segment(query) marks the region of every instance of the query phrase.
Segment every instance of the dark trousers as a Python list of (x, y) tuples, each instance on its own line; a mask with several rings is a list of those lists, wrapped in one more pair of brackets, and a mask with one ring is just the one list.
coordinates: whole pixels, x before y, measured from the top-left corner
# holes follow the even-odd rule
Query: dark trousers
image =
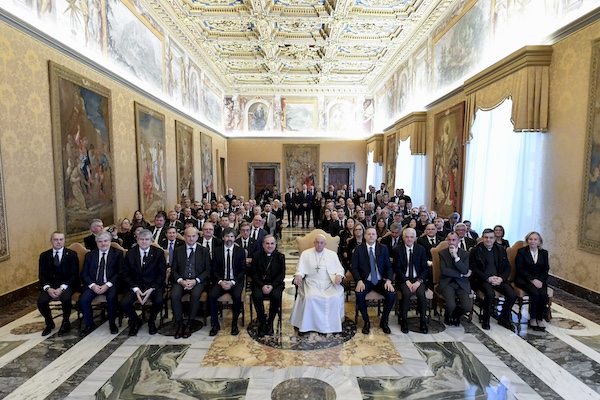
[(463, 313), (467, 313), (471, 311), (471, 301), (469, 297), (469, 293), (461, 287), (457, 282), (451, 281), (448, 285), (443, 288), (441, 294), (444, 299), (445, 305), (445, 312), (447, 316), (451, 315), (457, 306), (456, 300), (458, 297), (459, 304), (461, 309)]
[[(409, 289), (405, 282), (396, 282), (396, 289), (402, 293), (402, 298), (400, 301), (400, 319), (406, 320), (410, 304), (410, 299), (413, 293)], [(419, 314), (421, 322), (426, 321), (427, 305), (427, 300), (425, 296), (425, 293), (427, 289), (425, 284), (421, 284), (416, 291), (417, 302)]]
[(303, 208), (301, 212), (302, 221), (302, 225), (304, 228), (304, 226), (308, 227), (310, 224), (311, 211), (310, 207), (305, 207), (307, 208)]
[[(89, 288), (85, 288), (80, 298), (80, 307), (83, 314), (85, 326), (92, 326), (94, 322), (92, 307), (92, 302), (98, 295)], [(117, 304), (117, 297), (118, 289), (116, 285), (112, 285), (104, 294), (107, 300), (107, 309), (109, 324), (114, 325), (115, 323)]]
[(266, 323), (267, 321), (265, 313), (265, 309), (263, 301), (266, 299), (270, 299), (270, 304), (268, 321), (272, 323), (281, 307), (281, 300), (283, 289), (283, 285), (278, 287), (274, 287), (270, 294), (264, 294), (261, 287), (256, 286), (252, 286), (252, 300), (257, 313), (258, 320), (261, 325)]
[(184, 290), (182, 285), (174, 282), (171, 291), (171, 302), (173, 313), (173, 317), (177, 324), (183, 324), (182, 297), (186, 294), (190, 294), (190, 310), (188, 323), (192, 323), (198, 314), (201, 296), (204, 291), (205, 287), (203, 283), (198, 284), (193, 287), (192, 290)]
[(211, 289), (208, 297), (211, 315), (211, 326), (218, 324), (218, 303), (217, 299), (227, 292), (232, 296), (233, 305), (232, 326), (237, 325), (237, 321), (241, 310), (241, 294), (244, 288), (245, 282), (244, 280), (235, 285), (229, 291), (225, 291), (220, 285), (216, 284)]
[(483, 292), (484, 296), (482, 303), (482, 310), (484, 314), (483, 319), (488, 321), (492, 313), (493, 304), (495, 297), (495, 290), (503, 294), (505, 301), (502, 308), (502, 311), (499, 318), (505, 321), (510, 321), (512, 308), (516, 300), (516, 295), (510, 283), (506, 282), (502, 282), (500, 285), (494, 286), (487, 282), (478, 282), (478, 289)]
[(546, 312), (546, 308), (549, 302), (549, 299), (547, 291), (547, 285), (545, 284), (539, 289), (534, 286), (531, 282), (521, 281), (517, 281), (516, 285), (523, 290), (529, 295), (529, 309), (530, 319), (534, 319), (541, 320), (545, 318)]
[(314, 207), (313, 209), (312, 207), (313, 220), (313, 224), (315, 228), (321, 227), (320, 226), (320, 207)]
[(367, 310), (366, 296), (369, 292), (374, 291), (384, 296), (384, 308), (381, 317), (381, 321), (387, 323), (389, 320), (389, 316), (390, 312), (393, 307), (395, 299), (395, 292), (391, 292), (385, 289), (385, 280), (381, 280), (375, 285), (370, 281), (363, 281), (365, 285), (365, 289), (361, 292), (356, 292), (356, 303), (362, 317), (365, 322), (369, 322), (369, 318)]
[[(130, 322), (140, 320), (136, 313), (133, 305), (137, 299), (137, 295), (131, 290), (127, 290), (124, 296), (121, 301), (121, 306), (124, 312), (129, 318)], [(152, 303), (150, 314), (150, 321), (154, 321), (162, 309), (164, 301), (164, 288), (154, 289), (149, 298)], [(140, 288), (142, 292), (147, 289)]]
[[(38, 308), (40, 312), (44, 318), (47, 325), (52, 324), (52, 317), (50, 308), (49, 303), (53, 300), (47, 292), (43, 290), (40, 294), (38, 298)], [(72, 307), (71, 299), (74, 291), (71, 287), (69, 287), (61, 293), (59, 299), (62, 305), (63, 317), (64, 320), (68, 321), (71, 313)]]
[(288, 226), (294, 226), (295, 224), (295, 218), (294, 220), (295, 215), (295, 211), (293, 207), (294, 206), (288, 206), (287, 209)]

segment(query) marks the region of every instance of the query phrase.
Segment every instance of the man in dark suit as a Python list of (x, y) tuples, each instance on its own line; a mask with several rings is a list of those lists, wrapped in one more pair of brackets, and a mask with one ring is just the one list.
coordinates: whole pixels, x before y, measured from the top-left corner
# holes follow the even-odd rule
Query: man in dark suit
[(376, 194), (375, 187), (371, 185), (369, 185), (369, 190), (366, 194), (365, 199), (367, 203), (370, 203), (375, 202), (376, 198)]
[(442, 234), (438, 233), (434, 223), (426, 224), (424, 235), (419, 237), (417, 240), (417, 243), (425, 248), (428, 262), (432, 262), (431, 249), (437, 246), (440, 242), (444, 241)]
[(207, 192), (203, 193), (202, 198), (203, 199), (205, 199), (210, 203), (214, 201), (216, 202), (217, 200), (216, 195), (213, 191), (212, 185), (211, 185), (207, 187)]
[(458, 247), (464, 250), (469, 251), (478, 243), (476, 241), (466, 236), (467, 230), (467, 226), (463, 223), (457, 223), (454, 227), (454, 232), (456, 232), (458, 236)]
[(138, 235), (137, 242), (138, 248), (128, 251), (124, 261), (123, 276), (125, 284), (128, 289), (121, 301), (121, 306), (124, 312), (129, 318), (130, 323), (129, 336), (136, 336), (142, 322), (135, 312), (133, 305), (136, 300), (143, 306), (149, 299), (152, 303), (148, 325), (150, 335), (157, 334), (155, 320), (163, 306), (163, 299), (166, 275), (166, 264), (164, 251), (156, 246), (151, 246), (152, 240), (152, 232), (148, 230), (142, 230)]
[(247, 268), (249, 268), (252, 261), (254, 255), (260, 248), (259, 244), (254, 239), (250, 237), (251, 227), (247, 222), (243, 222), (239, 227), (240, 231), (240, 235), (235, 241), (236, 244), (241, 247), (245, 251), (246, 255), (246, 260)]
[[(469, 297), (471, 290), (469, 279), (472, 273), (469, 267), (469, 253), (462, 249), (458, 248), (458, 236), (455, 232), (451, 232), (447, 237), (449, 247), (439, 252), (440, 264), (440, 276), (438, 285), (436, 289), (439, 294), (444, 298), (445, 306), (445, 312), (444, 321), (446, 325), (452, 325), (459, 326), (459, 320), (461, 315), (471, 311), (471, 301)], [(457, 306), (456, 299), (458, 297), (460, 306)]]
[(474, 284), (475, 288), (483, 292), (484, 296), (482, 303), (482, 329), (490, 329), (490, 318), (496, 291), (503, 293), (505, 300), (498, 322), (502, 326), (514, 332), (515, 328), (511, 320), (511, 311), (516, 299), (516, 295), (514, 290), (508, 280), (511, 270), (506, 251), (503, 247), (495, 243), (495, 238), (494, 231), (486, 228), (483, 232), (483, 241), (475, 246), (470, 252), (469, 263), (474, 276)]
[(471, 221), (465, 220), (463, 222), (467, 228), (466, 237), (470, 238), (476, 241), (479, 237), (478, 233), (475, 230), (471, 229)]
[(149, 228), (152, 233), (152, 238), (154, 243), (157, 244), (164, 249), (166, 246), (166, 231), (165, 227), (166, 217), (163, 211), (159, 211), (156, 215), (154, 219), (154, 225)]
[(258, 244), (259, 248), (262, 244), (262, 241), (267, 234), (267, 232), (261, 227), (262, 225), (262, 217), (259, 215), (255, 215), (252, 220), (251, 230), (250, 237), (254, 239)]
[(111, 334), (117, 334), (118, 330), (115, 322), (117, 306), (117, 299), (119, 276), (124, 260), (123, 253), (121, 250), (111, 247), (111, 235), (107, 232), (101, 232), (96, 237), (97, 249), (93, 250), (85, 256), (84, 264), (82, 274), (82, 280), (84, 288), (83, 292), (80, 298), (80, 309), (83, 314), (85, 326), (80, 335), (85, 336), (92, 332), (95, 328), (92, 307), (92, 302), (97, 296), (102, 295), (106, 296), (109, 325)]
[(380, 190), (377, 191), (376, 194), (380, 194), (383, 198), (384, 194), (386, 194), (390, 195), (389, 194), (388, 190), (386, 188), (386, 184), (382, 182), (380, 185)]
[(388, 324), (389, 320), (389, 314), (394, 304), (395, 298), (395, 292), (392, 282), (393, 272), (388, 247), (377, 242), (377, 234), (374, 227), (370, 227), (366, 229), (364, 236), (366, 245), (357, 246), (354, 251), (352, 258), (351, 271), (356, 284), (356, 303), (364, 322), (362, 333), (366, 335), (370, 333), (370, 323), (367, 311), (366, 295), (373, 290), (385, 297), (383, 312), (381, 316), (380, 326), (385, 334), (390, 334), (391, 331)]
[(390, 230), (391, 234), (385, 236), (381, 238), (380, 243), (388, 248), (389, 253), (391, 258), (393, 256), (393, 249), (399, 244), (403, 242), (400, 237), (401, 231), (401, 225), (397, 223), (391, 223)]
[(205, 222), (203, 226), (202, 232), (202, 236), (198, 240), (199, 244), (208, 250), (211, 261), (213, 258), (215, 249), (222, 246), (222, 240), (218, 238), (214, 237), (214, 225), (210, 222)]
[[(280, 309), (281, 305), (282, 292), (284, 287), (285, 269), (285, 256), (276, 249), (276, 238), (272, 235), (267, 235), (263, 241), (262, 249), (258, 250), (252, 260), (252, 265), (250, 269), (252, 281), (251, 285), (252, 291), (252, 300), (256, 310), (259, 323), (258, 336), (274, 335), (273, 322)], [(267, 295), (270, 300), (270, 306), (268, 320), (265, 314), (265, 310), (263, 301)]]
[(79, 290), (79, 263), (77, 253), (64, 247), (65, 239), (65, 235), (60, 232), (55, 232), (51, 234), (50, 242), (53, 248), (41, 253), (39, 259), (39, 281), (42, 290), (38, 298), (38, 309), (44, 318), (46, 325), (42, 332), (42, 336), (46, 336), (50, 334), (55, 325), (53, 321), (49, 304), (53, 300), (60, 300), (62, 305), (63, 319), (58, 335), (62, 336), (68, 333), (70, 329), (70, 323), (69, 319), (72, 307), (71, 299), (74, 292)]
[(323, 197), (327, 200), (331, 200), (335, 201), (337, 196), (336, 194), (334, 185), (329, 185), (328, 187), (328, 191), (324, 193)]
[(84, 245), (87, 249), (92, 250), (97, 248), (95, 239), (96, 235), (103, 231), (104, 231), (103, 221), (96, 218), (91, 221), (90, 225), (90, 229), (92, 233), (88, 236), (84, 238)]
[(460, 214), (456, 212), (454, 212), (449, 214), (448, 219), (448, 220), (444, 222), (444, 230), (446, 234), (454, 230), (454, 225), (460, 221)]
[(303, 228), (308, 228), (310, 224), (310, 219), (311, 211), (310, 213), (312, 202), (312, 197), (308, 189), (306, 184), (302, 184), (302, 189), (299, 194), (298, 197), (300, 205), (300, 209), (302, 225)]
[(180, 233), (183, 231), (184, 227), (183, 222), (178, 219), (177, 212), (173, 210), (169, 212), (168, 216), (168, 220), (165, 227), (167, 228), (172, 226), (176, 228), (177, 232)]
[(229, 293), (232, 297), (233, 303), (232, 323), (231, 334), (235, 336), (239, 334), (239, 329), (237, 325), (238, 318), (241, 311), (242, 304), (241, 295), (246, 284), (245, 280), (246, 266), (245, 252), (239, 247), (234, 245), (235, 234), (233, 229), (229, 228), (223, 232), (223, 246), (214, 251), (211, 273), (211, 278), (213, 285), (208, 297), (211, 316), (211, 327), (210, 336), (215, 336), (221, 328), (218, 319), (218, 303), (217, 299), (225, 293)]
[[(173, 256), (173, 263), (171, 273), (173, 284), (171, 291), (171, 299), (173, 314), (173, 318), (177, 325), (174, 338), (179, 339), (180, 337), (187, 338), (191, 337), (193, 322), (197, 315), (200, 304), (200, 299), (202, 294), (208, 286), (210, 274), (211, 264), (208, 250), (198, 244), (198, 230), (193, 227), (187, 227), (184, 233), (185, 245), (175, 249)], [(190, 306), (189, 319), (185, 325), (183, 319), (182, 296), (189, 293), (190, 295)]]
[(168, 250), (169, 254), (167, 262), (167, 266), (170, 267), (173, 265), (173, 258), (174, 250), (185, 243), (182, 240), (177, 238), (177, 232), (176, 227), (170, 226), (166, 228), (166, 240), (165, 244), (166, 246), (165, 250)]
[(232, 202), (237, 198), (232, 188), (228, 188), (228, 192), (227, 195), (224, 196), (225, 200), (231, 205), (233, 205)]
[(289, 227), (294, 227), (295, 225), (294, 213), (295, 211), (295, 204), (294, 197), (295, 199), (294, 190), (292, 187), (289, 187), (287, 192), (284, 197), (284, 206), (287, 212), (288, 226)]
[(400, 322), (402, 333), (408, 333), (408, 328), (407, 315), (410, 303), (410, 297), (416, 293), (420, 317), (420, 333), (428, 333), (428, 328), (426, 322), (427, 300), (425, 296), (426, 288), (426, 282), (429, 269), (427, 265), (426, 252), (424, 248), (416, 243), (416, 231), (412, 228), (406, 228), (403, 232), (403, 243), (398, 245), (394, 250), (394, 271), (396, 275), (396, 289), (401, 291), (403, 297), (400, 301), (401, 307)]

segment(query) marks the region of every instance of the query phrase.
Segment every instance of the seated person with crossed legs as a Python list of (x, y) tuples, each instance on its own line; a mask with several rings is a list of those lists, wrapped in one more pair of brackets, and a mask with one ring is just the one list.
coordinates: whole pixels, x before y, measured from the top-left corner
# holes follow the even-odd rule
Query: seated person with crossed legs
[(231, 334), (235, 336), (239, 334), (239, 330), (237, 323), (242, 306), (242, 293), (245, 286), (246, 259), (244, 250), (238, 246), (234, 246), (235, 232), (232, 228), (226, 228), (223, 233), (223, 246), (216, 248), (213, 253), (213, 257), (211, 273), (213, 285), (208, 297), (211, 316), (211, 327), (210, 336), (215, 336), (221, 328), (218, 319), (218, 298), (227, 293), (231, 295), (233, 303), (232, 323)]
[[(471, 311), (471, 302), (469, 295), (471, 291), (471, 287), (468, 279), (473, 272), (469, 269), (469, 253), (458, 247), (459, 238), (457, 232), (450, 232), (447, 236), (448, 248), (444, 249), (439, 252), (440, 269), (440, 276), (437, 291), (444, 299), (445, 311), (444, 324), (449, 325), (460, 326), (459, 320), (460, 316)], [(455, 304), (457, 296), (459, 301), (459, 305)]]
[[(173, 252), (172, 270), (171, 272), (173, 283), (171, 291), (171, 301), (174, 321), (177, 325), (174, 337), (175, 339), (184, 338), (189, 338), (192, 333), (192, 325), (197, 315), (200, 305), (201, 296), (205, 289), (208, 285), (211, 267), (210, 259), (208, 250), (197, 243), (198, 237), (198, 230), (194, 227), (187, 227), (184, 232), (184, 237), (185, 245), (180, 246), (175, 248)], [(190, 307), (189, 318), (186, 324), (184, 324), (183, 316), (182, 297), (186, 294), (190, 294)]]
[[(252, 280), (251, 286), (252, 290), (252, 299), (256, 310), (259, 323), (258, 336), (274, 335), (273, 322), (281, 306), (281, 298), (284, 285), (285, 271), (285, 255), (276, 250), (276, 238), (272, 235), (267, 235), (263, 240), (263, 244), (262, 249), (256, 252), (253, 257), (250, 271)], [(270, 302), (268, 321), (265, 314), (265, 308), (263, 303), (265, 296), (269, 296)]]
[(298, 329), (300, 334), (312, 331), (323, 333), (337, 333), (342, 331), (342, 325), (341, 320), (344, 316), (344, 289), (342, 282), (345, 272), (340, 262), (336, 252), (326, 248), (326, 239), (324, 235), (318, 234), (314, 241), (314, 248), (305, 250), (301, 255), (293, 281), (298, 287), (298, 296), (293, 307), (290, 319), (291, 324)]
[(85, 326), (80, 335), (85, 336), (92, 332), (95, 327), (92, 306), (92, 302), (98, 295), (106, 295), (109, 325), (111, 334), (117, 334), (118, 330), (115, 322), (117, 306), (117, 295), (119, 278), (119, 274), (124, 261), (123, 252), (116, 248), (111, 248), (111, 234), (107, 232), (102, 232), (95, 236), (97, 247), (85, 256), (82, 274), (82, 278), (84, 290), (80, 298), (80, 307), (84, 318)]
[(393, 275), (392, 265), (390, 258), (388, 247), (377, 242), (377, 233), (375, 227), (366, 228), (365, 237), (366, 244), (356, 247), (352, 259), (352, 274), (356, 283), (356, 298), (357, 306), (362, 316), (364, 323), (362, 333), (366, 335), (370, 333), (370, 323), (367, 310), (366, 295), (373, 290), (385, 297), (383, 313), (381, 317), (380, 326), (385, 334), (390, 334), (391, 331), (388, 324), (389, 314), (394, 304), (395, 296), (395, 290), (391, 282)]

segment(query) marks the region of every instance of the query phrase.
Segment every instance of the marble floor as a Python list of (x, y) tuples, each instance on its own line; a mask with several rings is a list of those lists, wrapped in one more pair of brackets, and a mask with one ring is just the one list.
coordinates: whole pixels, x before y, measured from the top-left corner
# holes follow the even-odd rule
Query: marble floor
[(552, 318), (546, 332), (531, 331), (522, 323), (515, 334), (493, 323), (489, 331), (482, 330), (479, 324), (463, 320), (459, 327), (448, 327), (432, 316), (429, 334), (418, 334), (416, 317), (411, 322), (411, 332), (403, 335), (392, 317), (391, 335), (386, 335), (378, 328), (376, 310), (371, 308), (373, 328), (368, 336), (361, 333), (362, 321), (354, 322), (355, 309), (353, 295), (346, 304), (346, 319), (343, 333), (323, 336), (313, 333), (300, 338), (288, 322), (294, 299), (291, 277), (298, 259), (294, 237), (306, 234), (309, 230), (286, 228), (279, 248), (287, 255), (287, 288), (284, 293), (282, 329), (272, 338), (258, 338), (246, 302), (246, 325), (236, 337), (229, 335), (231, 316), (225, 311), (221, 324), (222, 329), (216, 337), (210, 337), (205, 326), (186, 339), (174, 339), (168, 323), (157, 335), (150, 336), (144, 325), (137, 337), (127, 337), (126, 322), (118, 335), (111, 335), (106, 322), (85, 338), (79, 338), (75, 312), (71, 318), (75, 327), (68, 336), (58, 337), (56, 328), (50, 336), (42, 337), (43, 321), (35, 305), (36, 296), (32, 296), (0, 309), (0, 399), (275, 399), (542, 399), (600, 399), (600, 307), (556, 289)]

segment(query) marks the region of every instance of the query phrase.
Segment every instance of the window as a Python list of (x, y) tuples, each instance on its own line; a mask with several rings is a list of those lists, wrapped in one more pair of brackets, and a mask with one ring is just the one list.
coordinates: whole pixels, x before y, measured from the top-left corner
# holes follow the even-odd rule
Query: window
[(405, 141), (399, 141), (398, 146), (396, 165), (396, 174), (394, 190), (400, 188), (404, 189), (406, 195), (410, 196), (413, 202), (413, 206), (417, 206), (424, 204), (425, 192), (425, 155), (412, 155), (410, 147), (410, 137)]
[(383, 166), (374, 160), (374, 149), (368, 152), (367, 162), (368, 160), (367, 171), (367, 186), (364, 191), (365, 195), (368, 191), (368, 185), (374, 185), (377, 189), (382, 181), (383, 183)]

